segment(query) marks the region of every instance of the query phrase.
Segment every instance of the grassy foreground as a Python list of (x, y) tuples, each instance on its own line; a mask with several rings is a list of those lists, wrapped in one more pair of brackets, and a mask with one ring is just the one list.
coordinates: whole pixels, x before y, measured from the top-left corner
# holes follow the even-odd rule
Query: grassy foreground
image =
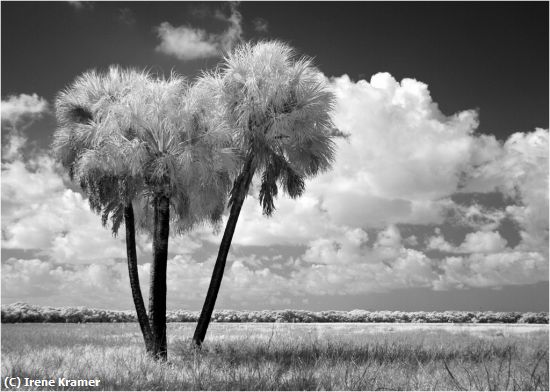
[[(2, 324), (2, 381), (6, 376), (42, 379), (101, 379), (100, 388), (87, 388), (91, 390), (302, 390), (462, 390), (549, 390), (548, 325), (479, 325), (377, 324), (294, 324), (216, 323), (211, 325), (204, 348), (200, 351), (191, 350), (189, 342), (195, 324), (173, 323), (168, 325), (169, 359), (167, 363), (156, 363), (145, 356), (138, 325), (134, 323), (122, 324)], [(44, 390), (48, 388), (21, 388)]]

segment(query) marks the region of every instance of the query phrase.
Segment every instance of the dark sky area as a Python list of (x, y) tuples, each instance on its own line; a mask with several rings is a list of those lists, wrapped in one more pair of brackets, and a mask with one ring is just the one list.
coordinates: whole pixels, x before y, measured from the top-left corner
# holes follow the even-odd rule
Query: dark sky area
[[(428, 84), (433, 98), (445, 114), (471, 108), (480, 109), (480, 131), (494, 134), (501, 139), (516, 131), (528, 131), (538, 127), (548, 127), (548, 45), (548, 2), (464, 3), (274, 2), (243, 2), (238, 7), (243, 17), (244, 39), (278, 38), (289, 42), (301, 52), (315, 57), (317, 64), (328, 77), (347, 74), (353, 79), (369, 78), (376, 72), (388, 71), (397, 79), (411, 76)], [(76, 75), (90, 68), (104, 68), (111, 64), (147, 68), (157, 72), (168, 73), (173, 69), (192, 78), (202, 69), (214, 66), (218, 59), (209, 59), (184, 62), (154, 50), (158, 43), (155, 27), (166, 20), (174, 25), (196, 24), (221, 31), (225, 25), (196, 11), (202, 7), (206, 10), (223, 7), (221, 3), (152, 2), (99, 2), (84, 4), (79, 10), (65, 2), (2, 2), (2, 97), (13, 94), (34, 92), (52, 102), (56, 93), (74, 79)], [(253, 28), (253, 19), (261, 17), (269, 23), (269, 33), (256, 33)], [(45, 142), (52, 135), (34, 135)], [(124, 8), (129, 9), (130, 18), (122, 18)]]

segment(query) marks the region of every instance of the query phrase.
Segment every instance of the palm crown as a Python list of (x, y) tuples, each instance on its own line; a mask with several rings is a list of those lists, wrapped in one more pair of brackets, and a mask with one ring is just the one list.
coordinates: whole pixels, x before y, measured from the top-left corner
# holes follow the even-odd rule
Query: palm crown
[(194, 225), (205, 220), (218, 221), (223, 213), (224, 200), (230, 184), (230, 172), (234, 165), (234, 153), (230, 145), (231, 139), (224, 125), (217, 115), (214, 103), (207, 89), (196, 86), (190, 87), (177, 77), (173, 76), (168, 80), (160, 80), (156, 83), (143, 86), (136, 96), (136, 100), (130, 103), (129, 122), (133, 124), (135, 132), (133, 139), (121, 138), (116, 143), (120, 148), (122, 153), (129, 159), (132, 176), (141, 175), (148, 188), (147, 197), (162, 194), (169, 198), (176, 217), (177, 229), (188, 230)]
[(150, 77), (147, 73), (111, 67), (106, 74), (89, 71), (80, 76), (67, 88), (58, 94), (56, 101), (56, 115), (58, 124), (52, 144), (54, 154), (68, 171), (71, 179), (78, 183), (88, 196), (91, 208), (102, 215), (102, 222), (105, 226), (110, 215), (112, 219), (112, 231), (116, 234), (122, 221), (123, 207), (136, 196), (139, 178), (130, 176), (123, 158), (112, 145), (106, 142), (104, 133), (100, 133), (99, 130), (109, 127), (113, 133), (124, 132), (124, 128), (117, 127), (117, 118), (113, 114), (113, 108), (122, 104), (135, 90), (139, 85), (147, 82)]
[(186, 230), (206, 220), (218, 222), (223, 211), (223, 200), (229, 186), (229, 171), (234, 165), (233, 151), (229, 145), (231, 139), (213, 109), (212, 96), (205, 87), (190, 87), (182, 77), (173, 74), (169, 79), (153, 78), (147, 73), (111, 67), (105, 75), (92, 71), (81, 76), (67, 89), (58, 96), (56, 108), (59, 126), (54, 137), (53, 150), (72, 176), (88, 194), (91, 207), (102, 215), (103, 224), (111, 217), (113, 232), (117, 231), (122, 219), (122, 205), (133, 200), (138, 204), (138, 223), (140, 228), (150, 231), (152, 215), (151, 200), (155, 195), (162, 194), (170, 198), (173, 220), (178, 230)]
[(229, 122), (233, 127), (235, 144), (245, 156), (252, 157), (254, 167), (262, 172), (260, 199), (265, 214), (270, 215), (274, 209), (273, 199), (278, 193), (277, 182), (293, 198), (301, 195), (304, 190), (304, 179), (330, 168), (334, 155), (334, 145), (331, 135), (332, 124), (330, 113), (334, 104), (334, 95), (326, 86), (323, 75), (312, 65), (312, 60), (305, 57), (297, 58), (293, 50), (286, 44), (276, 41), (254, 44), (243, 44), (227, 56), (220, 71), (220, 77), (223, 81), (221, 97), (228, 111)]

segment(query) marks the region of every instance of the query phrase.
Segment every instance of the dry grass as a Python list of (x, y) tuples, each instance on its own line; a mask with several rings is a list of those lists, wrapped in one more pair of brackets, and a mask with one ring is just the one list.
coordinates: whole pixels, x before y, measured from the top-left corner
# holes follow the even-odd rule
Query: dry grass
[(116, 390), (402, 390), (549, 390), (548, 355), (548, 326), (534, 326), (518, 328), (513, 326), (420, 326), (388, 324), (212, 324), (204, 348), (197, 352), (188, 344), (195, 324), (169, 324), (169, 362), (157, 363), (144, 356), (138, 324), (26, 324), (2, 325), (2, 377), (13, 376), (36, 378), (96, 378), (101, 380), (101, 389)]

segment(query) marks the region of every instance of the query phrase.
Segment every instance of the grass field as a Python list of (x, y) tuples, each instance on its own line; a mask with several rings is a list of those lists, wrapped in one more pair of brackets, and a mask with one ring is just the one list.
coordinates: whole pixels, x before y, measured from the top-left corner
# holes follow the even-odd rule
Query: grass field
[[(169, 359), (167, 363), (156, 363), (145, 356), (139, 328), (136, 323), (122, 324), (2, 324), (2, 381), (6, 376), (42, 379), (100, 379), (100, 386), (87, 389), (96, 390), (333, 390), (549, 390), (548, 325), (416, 324), (298, 324), (215, 323), (211, 325), (204, 348), (198, 352), (190, 348), (189, 340), (194, 328), (192, 323), (168, 323)], [(21, 388), (43, 390), (48, 388)]]

